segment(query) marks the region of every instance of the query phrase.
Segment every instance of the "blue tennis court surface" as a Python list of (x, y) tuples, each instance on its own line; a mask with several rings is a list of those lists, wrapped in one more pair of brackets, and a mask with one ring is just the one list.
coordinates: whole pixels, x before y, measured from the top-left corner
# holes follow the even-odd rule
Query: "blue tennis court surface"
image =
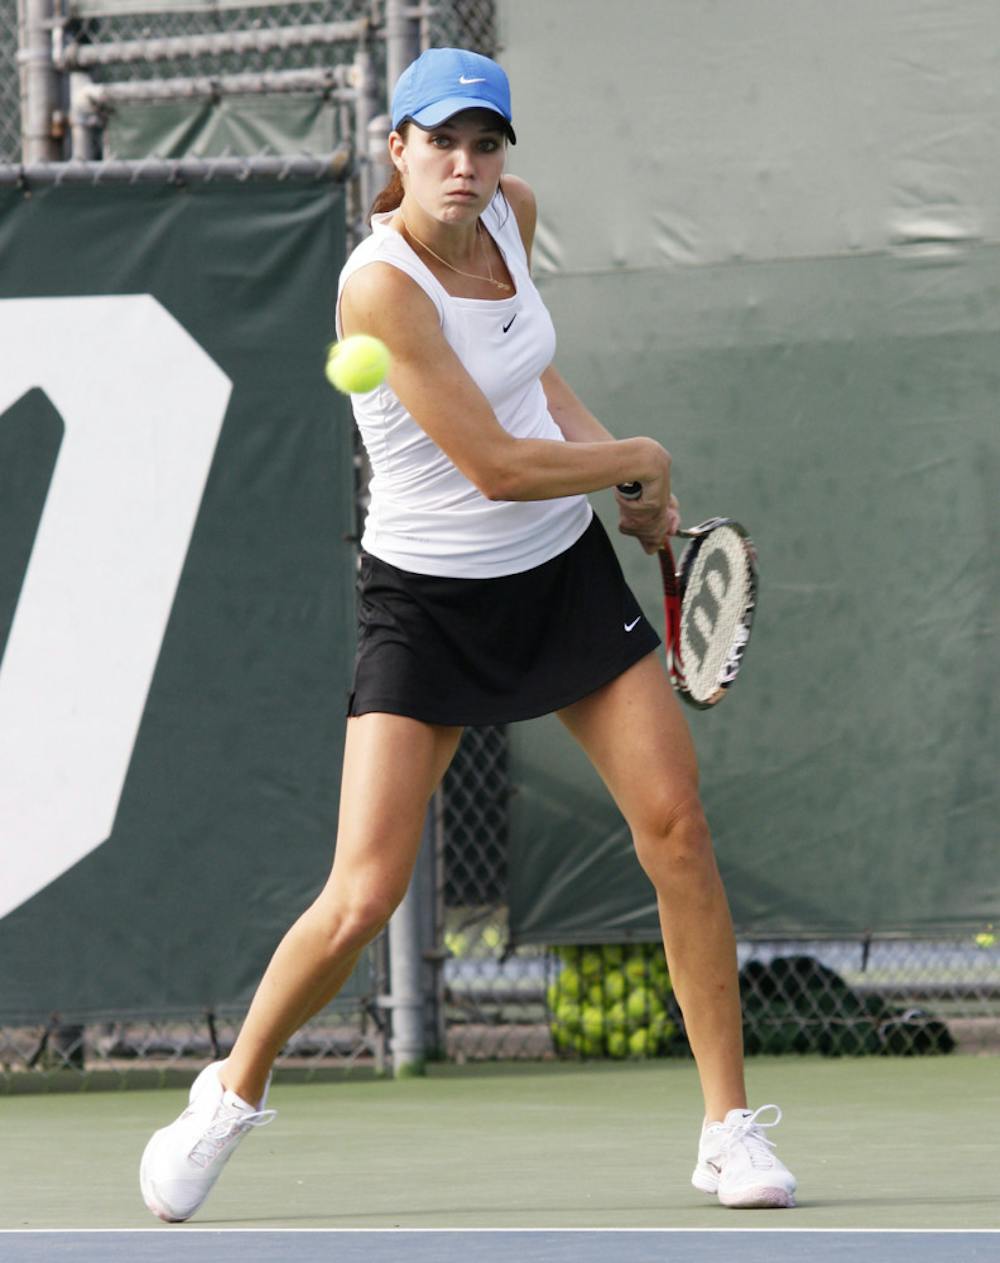
[(995, 1263), (1000, 1256), (1000, 1231), (876, 1231), (720, 1229), (716, 1230), (409, 1231), (272, 1230), (152, 1229), (148, 1230), (0, 1232), (0, 1257), (7, 1263), (103, 1263), (109, 1259), (136, 1263), (268, 1263), (291, 1258), (297, 1263), (454, 1263), (681, 1263), (782, 1263), (807, 1259), (812, 1263)]

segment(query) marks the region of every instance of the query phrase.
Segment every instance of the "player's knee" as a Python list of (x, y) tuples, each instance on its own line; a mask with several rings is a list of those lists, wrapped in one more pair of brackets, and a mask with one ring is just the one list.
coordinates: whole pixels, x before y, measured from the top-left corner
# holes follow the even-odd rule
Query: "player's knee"
[(327, 952), (332, 959), (339, 959), (346, 954), (358, 951), (368, 945), (387, 924), (399, 900), (384, 892), (370, 892), (356, 896), (323, 914), (323, 932)]
[(678, 799), (674, 798), (659, 805), (658, 810), (647, 819), (643, 828), (635, 833), (636, 848), (639, 860), (650, 876), (666, 872), (675, 878), (701, 872), (705, 866), (714, 864), (711, 837), (700, 799), (695, 792)]

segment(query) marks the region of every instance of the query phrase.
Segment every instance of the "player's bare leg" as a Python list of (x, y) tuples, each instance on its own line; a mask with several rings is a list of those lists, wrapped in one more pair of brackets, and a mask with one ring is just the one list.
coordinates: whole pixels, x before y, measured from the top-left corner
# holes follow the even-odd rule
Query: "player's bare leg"
[(699, 797), (696, 758), (684, 720), (657, 655), (650, 655), (612, 682), (563, 712), (561, 717), (583, 746), (612, 793), (631, 827), (638, 858), (655, 888), (667, 962), (701, 1080), (706, 1112), (691, 1183), (729, 1208), (794, 1207), (795, 1179), (774, 1153), (764, 1131), (781, 1119), (777, 1106), (764, 1106), (752, 1113), (746, 1108), (740, 1003), (735, 943), (731, 919)]
[(655, 887), (669, 972), (701, 1079), (707, 1119), (722, 1120), (730, 1109), (745, 1107), (741, 1016), (734, 935), (729, 910), (699, 798), (696, 755), (683, 716), (656, 655), (649, 655), (609, 684), (560, 713), (560, 717), (585, 750), (631, 827), (638, 859)]
[(342, 781), (340, 822), (332, 874), (319, 896), (286, 934), (271, 960), (229, 1059), (206, 1066), (192, 1086), (187, 1107), (175, 1121), (153, 1134), (140, 1162), (140, 1187), (149, 1211), (169, 1222), (185, 1221), (200, 1208), (238, 1145), (251, 1130), (270, 1121), (275, 1111), (265, 1109), (267, 1080), (274, 1057), (293, 1032), (336, 994), (353, 968), (360, 951), (384, 925), (406, 891), (419, 845), (427, 802), (453, 754), (461, 729), (430, 726), (398, 716), (375, 714), (349, 720)]
[(427, 803), (454, 754), (462, 729), (429, 725), (405, 717), (378, 713), (349, 719), (343, 766), (338, 832), (333, 867), (324, 889), (282, 939), (261, 981), (238, 1038), (222, 1072), (223, 1083), (248, 1102), (260, 1099), (273, 1059), (290, 1036), (335, 996), (351, 973), (361, 951), (385, 925), (406, 892), (420, 843)]

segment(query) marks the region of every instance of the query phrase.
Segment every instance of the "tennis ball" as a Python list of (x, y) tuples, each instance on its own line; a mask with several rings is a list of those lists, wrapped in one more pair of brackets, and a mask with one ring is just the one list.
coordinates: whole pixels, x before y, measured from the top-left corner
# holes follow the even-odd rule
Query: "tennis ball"
[(978, 947), (985, 948), (989, 948), (995, 946), (997, 941), (996, 934), (989, 932), (980, 932), (975, 937), (975, 942)]
[(618, 945), (605, 945), (602, 949), (602, 953), (605, 966), (613, 968), (620, 966), (624, 960), (624, 950), (622, 946)]
[(553, 1042), (558, 1051), (581, 1051), (582, 1038), (579, 1033), (557, 1023), (552, 1029)]
[(623, 1058), (627, 1055), (628, 1049), (627, 1039), (624, 1031), (612, 1031), (607, 1038), (607, 1054), (613, 1058)]
[(494, 952), (502, 944), (502, 935), (500, 929), (495, 926), (486, 926), (482, 933), (482, 941), (485, 947)]
[(577, 999), (581, 997), (583, 989), (581, 975), (575, 967), (565, 967), (558, 976), (557, 982), (561, 995), (569, 999)]
[(605, 974), (603, 989), (605, 998), (613, 1002), (622, 1000), (626, 992), (626, 979), (623, 971), (615, 969)]
[(647, 974), (647, 962), (645, 956), (639, 951), (634, 951), (624, 963), (624, 973), (629, 980), (635, 982), (645, 982)]
[(603, 1010), (595, 1006), (585, 1005), (582, 1010), (582, 1031), (586, 1040), (600, 1040), (604, 1033), (604, 1017)]
[(663, 1015), (665, 1011), (662, 1003), (650, 989), (644, 986), (637, 986), (630, 991), (626, 1003), (626, 1010), (628, 1017), (633, 1024), (642, 1024), (653, 1018)]
[(603, 1037), (585, 1035), (580, 1038), (576, 1047), (586, 1057), (591, 1057), (595, 1058), (603, 1056), (604, 1052), (604, 1044)]
[(329, 348), (325, 369), (327, 378), (334, 387), (343, 393), (363, 393), (374, 389), (383, 381), (389, 369), (390, 358), (387, 346), (377, 338), (367, 335), (354, 335), (334, 344)]
[(590, 982), (600, 977), (603, 970), (603, 962), (601, 952), (591, 949), (586, 949), (581, 955), (579, 965), (580, 972), (585, 979)]
[(655, 1042), (648, 1030), (644, 1028), (634, 1031), (628, 1038), (629, 1051), (632, 1056), (641, 1058), (649, 1056), (655, 1051)]
[(556, 1023), (568, 1033), (573, 1034), (579, 1033), (582, 1027), (582, 1012), (580, 1006), (569, 1002), (563, 1002), (555, 1010)]
[(624, 1032), (627, 1024), (627, 1016), (624, 1003), (618, 1002), (606, 1009), (604, 1015), (606, 1028), (610, 1032)]
[(649, 983), (660, 995), (669, 995), (672, 990), (672, 983), (665, 962), (662, 958), (658, 961), (655, 957), (650, 963), (649, 978)]
[(677, 1034), (677, 1025), (665, 1015), (652, 1018), (648, 1027), (649, 1032), (657, 1047), (669, 1045), (674, 1039)]

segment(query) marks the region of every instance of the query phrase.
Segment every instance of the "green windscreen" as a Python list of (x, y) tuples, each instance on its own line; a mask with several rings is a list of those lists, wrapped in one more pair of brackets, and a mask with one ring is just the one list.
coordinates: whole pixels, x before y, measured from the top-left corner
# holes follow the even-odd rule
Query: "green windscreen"
[[(144, 1014), (245, 1002), (280, 936), (326, 880), (334, 846), (344, 712), (353, 652), (353, 471), (349, 412), (321, 372), (345, 241), (343, 190), (332, 184), (247, 184), (61, 186), (0, 193), (0, 315), (5, 329), (0, 368), (0, 747), (5, 752), (0, 797), (2, 888), (0, 1012), (27, 1020), (87, 1011), (127, 1010)], [(162, 594), (147, 678), (137, 696), (131, 659), (138, 637), (127, 631), (161, 563), (189, 463), (204, 462), (204, 491), (191, 504), (175, 572)], [(103, 628), (90, 650), (107, 677), (99, 693), (88, 692), (88, 659), (67, 680), (66, 656), (79, 653), (83, 626)], [(205, 449), (192, 418), (206, 407), (201, 381), (219, 397), (217, 443)], [(89, 700), (52, 720), (63, 700), (49, 690), (78, 687)], [(14, 763), (26, 741), (42, 752), (32, 763)], [(183, 406), (164, 410), (160, 400), (183, 388)], [(104, 784), (111, 748), (120, 784)], [(76, 518), (67, 519), (65, 493), (73, 487)], [(90, 547), (96, 522), (101, 525), (102, 551)], [(175, 442), (177, 427), (189, 427), (191, 443)], [(39, 629), (33, 638), (22, 633), (32, 615)]]
[[(744, 671), (723, 706), (688, 715), (700, 756), (703, 794), (739, 931), (748, 934), (930, 933), (986, 924), (1000, 913), (997, 534), (1000, 455), (1000, 175), (990, 155), (1000, 118), (985, 51), (1000, 37), (1000, 16), (992, 6), (929, 4), (617, 5), (525, 2), (501, 3), (503, 59), (512, 79), (518, 140), (509, 168), (530, 180), (540, 203), (535, 273), (559, 333), (558, 367), (615, 434), (652, 434), (671, 449), (684, 520), (730, 515), (747, 525), (761, 554), (760, 608)], [(624, 822), (586, 761), (554, 719), (512, 727), (511, 932), (515, 942), (604, 941), (658, 934), (652, 890), (634, 858)], [(657, 564), (621, 536), (618, 553), (650, 619), (663, 625)], [(613, 532), (613, 505), (595, 496)], [(636, 777), (658, 775), (637, 757)]]

